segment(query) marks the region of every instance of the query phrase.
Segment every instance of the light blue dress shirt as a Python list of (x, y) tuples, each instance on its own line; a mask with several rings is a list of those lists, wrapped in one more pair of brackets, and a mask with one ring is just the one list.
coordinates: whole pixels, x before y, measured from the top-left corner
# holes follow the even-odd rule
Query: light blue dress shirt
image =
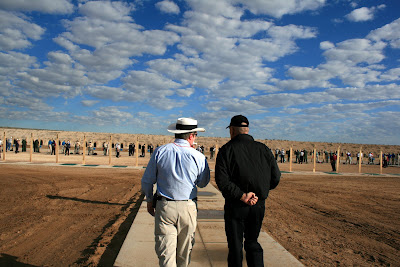
[(181, 139), (177, 139), (173, 142), (157, 148), (152, 155), (146, 169), (141, 181), (142, 190), (146, 196), (146, 201), (149, 202), (153, 200), (153, 185), (157, 183), (157, 194), (164, 197), (175, 200), (187, 200), (197, 197), (197, 187), (204, 187), (210, 182), (210, 170), (206, 159), (204, 155), (191, 147), (188, 141)]

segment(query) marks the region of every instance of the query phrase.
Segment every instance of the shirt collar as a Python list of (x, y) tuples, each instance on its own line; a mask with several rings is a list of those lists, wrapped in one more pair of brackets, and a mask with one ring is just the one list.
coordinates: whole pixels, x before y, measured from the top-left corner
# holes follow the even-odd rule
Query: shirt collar
[(190, 144), (187, 140), (181, 139), (175, 139), (174, 143), (177, 144), (185, 146), (190, 146)]

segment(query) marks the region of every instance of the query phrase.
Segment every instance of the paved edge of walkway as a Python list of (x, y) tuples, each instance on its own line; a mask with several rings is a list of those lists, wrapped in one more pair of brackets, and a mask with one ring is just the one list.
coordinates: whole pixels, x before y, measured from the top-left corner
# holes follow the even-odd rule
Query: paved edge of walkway
[[(210, 183), (206, 188), (199, 188), (198, 197), (198, 203), (199, 207), (198, 216), (198, 223), (195, 236), (195, 244), (192, 252), (192, 256), (190, 266), (200, 267), (211, 266), (222, 267), (227, 265), (227, 255), (228, 251), (224, 227), (223, 210), (224, 200), (221, 193)], [(158, 260), (154, 249), (155, 245), (154, 238), (154, 218), (147, 213), (146, 203), (144, 200), (123, 244), (114, 264), (115, 267), (152, 266), (158, 266)], [(264, 262), (266, 266), (304, 266), (298, 260), (268, 234), (263, 231), (260, 234), (259, 241), (264, 249)], [(243, 266), (247, 266), (244, 259)]]

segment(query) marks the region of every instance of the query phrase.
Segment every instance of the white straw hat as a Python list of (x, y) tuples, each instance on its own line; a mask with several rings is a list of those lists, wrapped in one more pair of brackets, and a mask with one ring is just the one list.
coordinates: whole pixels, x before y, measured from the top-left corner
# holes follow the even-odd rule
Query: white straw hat
[(167, 130), (170, 132), (179, 134), (182, 133), (197, 132), (195, 131), (201, 132), (205, 132), (205, 129), (203, 128), (198, 128), (197, 125), (197, 120), (190, 118), (178, 118), (177, 123), (174, 123), (168, 126)]

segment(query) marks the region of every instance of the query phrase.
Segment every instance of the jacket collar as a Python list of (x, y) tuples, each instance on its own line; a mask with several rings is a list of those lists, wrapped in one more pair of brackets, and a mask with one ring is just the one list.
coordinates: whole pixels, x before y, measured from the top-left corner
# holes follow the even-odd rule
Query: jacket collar
[(251, 135), (245, 134), (239, 134), (233, 138), (232, 141), (236, 140), (239, 141), (254, 141), (254, 139)]

